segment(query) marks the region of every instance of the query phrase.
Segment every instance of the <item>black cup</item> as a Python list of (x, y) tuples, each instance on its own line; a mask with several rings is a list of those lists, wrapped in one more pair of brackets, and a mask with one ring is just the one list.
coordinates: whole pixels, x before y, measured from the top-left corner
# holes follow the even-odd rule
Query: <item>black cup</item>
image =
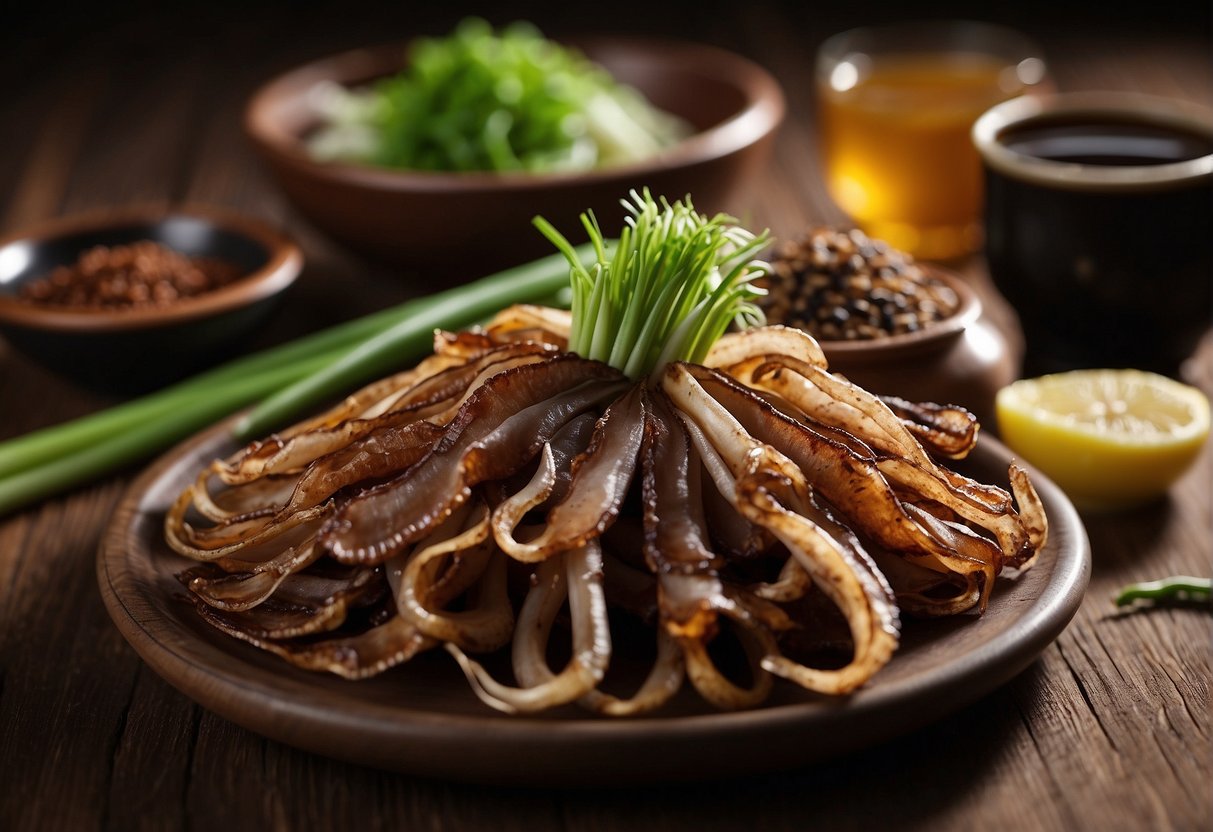
[(1025, 371), (1032, 374), (1087, 367), (1135, 367), (1174, 375), (1213, 321), (1213, 116), (1201, 107), (1154, 97), (1113, 93), (1074, 93), (1043, 98), (1027, 97), (1005, 102), (985, 113), (973, 127), (973, 139), (983, 159), (986, 179), (986, 243), (990, 272), (997, 287), (1018, 311), (1026, 340)]

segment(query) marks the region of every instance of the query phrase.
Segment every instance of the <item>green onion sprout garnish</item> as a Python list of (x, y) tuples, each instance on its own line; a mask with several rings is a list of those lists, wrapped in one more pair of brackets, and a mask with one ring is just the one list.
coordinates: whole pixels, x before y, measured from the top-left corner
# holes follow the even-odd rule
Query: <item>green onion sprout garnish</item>
[(635, 380), (654, 374), (671, 361), (702, 362), (712, 345), (733, 322), (741, 329), (763, 324), (763, 314), (753, 301), (765, 292), (752, 283), (770, 268), (754, 257), (769, 243), (769, 232), (756, 235), (738, 226), (735, 219), (722, 213), (710, 218), (696, 212), (689, 197), (671, 204), (665, 199), (655, 200), (647, 189), (623, 203), (629, 214), (618, 241), (610, 250), (592, 211), (580, 217), (596, 253), (596, 261), (585, 265), (570, 242), (541, 216), (533, 221), (543, 234), (567, 256), (572, 272), (572, 326), (568, 348), (581, 356), (610, 364)]

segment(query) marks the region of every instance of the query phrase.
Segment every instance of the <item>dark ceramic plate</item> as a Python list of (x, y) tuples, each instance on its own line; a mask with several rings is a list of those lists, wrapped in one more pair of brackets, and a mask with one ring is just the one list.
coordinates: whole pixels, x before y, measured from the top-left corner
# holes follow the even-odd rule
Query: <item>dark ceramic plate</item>
[[(306, 672), (212, 629), (198, 618), (173, 575), (189, 565), (163, 544), (162, 525), (166, 508), (204, 462), (233, 450), (222, 424), (170, 452), (136, 480), (118, 511), (98, 555), (98, 579), (108, 611), (124, 636), (155, 671), (202, 706), (255, 732), (307, 750), (353, 762), (415, 774), (488, 783), (541, 785), (622, 784), (694, 777), (708, 770), (724, 776), (800, 765), (880, 742), (947, 715), (1003, 684), (1026, 667), (1062, 631), (1080, 605), (1090, 572), (1089, 543), (1076, 511), (1056, 486), (1033, 472), (1051, 524), (1050, 540), (1037, 565), (1017, 581), (1001, 580), (985, 616), (907, 623), (898, 655), (865, 688), (848, 698), (821, 698), (779, 681), (769, 702), (760, 709), (735, 713), (712, 712), (688, 689), (653, 717), (617, 720), (594, 716), (571, 707), (537, 717), (507, 717), (478, 702), (451, 658), (440, 650), (425, 654), (374, 679), (356, 682)], [(1010, 452), (997, 443), (983, 438), (967, 464), (969, 474), (1004, 483)]]

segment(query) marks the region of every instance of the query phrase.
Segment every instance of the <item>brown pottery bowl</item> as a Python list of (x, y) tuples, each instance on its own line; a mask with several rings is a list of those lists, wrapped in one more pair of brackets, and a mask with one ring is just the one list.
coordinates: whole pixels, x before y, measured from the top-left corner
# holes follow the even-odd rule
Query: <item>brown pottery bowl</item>
[(245, 114), (246, 131), (295, 207), (323, 231), (361, 253), (418, 270), (438, 271), (455, 283), (553, 251), (551, 245), (530, 225), (533, 217), (541, 214), (574, 240), (584, 238), (577, 217), (592, 208), (608, 234), (620, 228), (624, 213), (619, 203), (633, 189), (647, 188), (672, 200), (690, 194), (700, 212), (740, 212), (739, 194), (763, 166), (786, 107), (779, 85), (763, 68), (740, 56), (713, 47), (684, 43), (625, 39), (597, 39), (577, 45), (621, 82), (637, 88), (655, 105), (690, 122), (697, 132), (647, 162), (578, 173), (521, 174), (416, 172), (312, 160), (302, 140), (319, 122), (308, 96), (320, 85), (333, 82), (354, 87), (400, 71), (405, 59), (405, 43), (357, 50), (307, 64), (272, 80), (253, 95)]
[[(298, 247), (279, 232), (257, 221), (209, 209), (147, 208), (62, 219), (27, 228), (0, 240), (0, 332), (12, 347), (51, 370), (82, 385), (107, 392), (128, 393), (149, 389), (185, 377), (197, 370), (231, 356), (267, 317), (284, 291), (297, 279), (304, 259)], [(148, 239), (187, 256), (213, 258), (237, 265), (243, 276), (217, 289), (165, 305), (115, 309), (38, 305), (18, 298), (20, 285), (44, 277), (58, 267), (73, 264), (82, 253), (98, 246), (128, 245)]]
[(874, 393), (895, 396), (912, 401), (960, 405), (974, 412), (984, 427), (994, 428), (994, 398), (997, 391), (1018, 377), (1020, 360), (1001, 333), (981, 316), (981, 301), (964, 280), (948, 272), (921, 264), (931, 276), (947, 284), (957, 295), (961, 304), (952, 316), (915, 332), (900, 334), (877, 340), (819, 341), (829, 363), (829, 368)]

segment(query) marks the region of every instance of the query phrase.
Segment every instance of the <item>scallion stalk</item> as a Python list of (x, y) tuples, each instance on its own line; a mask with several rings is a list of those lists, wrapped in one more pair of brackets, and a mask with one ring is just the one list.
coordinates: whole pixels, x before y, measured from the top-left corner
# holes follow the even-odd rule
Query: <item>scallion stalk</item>
[(46, 428), (0, 443), (0, 478), (43, 464), (48, 460), (106, 441), (115, 433), (135, 429), (173, 412), (197, 395), (207, 396), (212, 391), (239, 380), (271, 369), (285, 367), (323, 355), (333, 359), (350, 346), (380, 331), (396, 319), (387, 314), (397, 310), (387, 310), (297, 340), (229, 363), (158, 391), (66, 423)]
[(189, 390), (175, 401), (176, 409), (157, 418), (149, 419), (138, 427), (115, 432), (107, 438), (66, 454), (57, 454), (41, 463), (0, 479), (0, 516), (129, 464), (159, 449), (182, 439), (257, 399), (268, 389), (275, 389), (314, 372), (331, 361), (331, 356), (323, 354), (287, 365), (263, 370), (209, 390)]

